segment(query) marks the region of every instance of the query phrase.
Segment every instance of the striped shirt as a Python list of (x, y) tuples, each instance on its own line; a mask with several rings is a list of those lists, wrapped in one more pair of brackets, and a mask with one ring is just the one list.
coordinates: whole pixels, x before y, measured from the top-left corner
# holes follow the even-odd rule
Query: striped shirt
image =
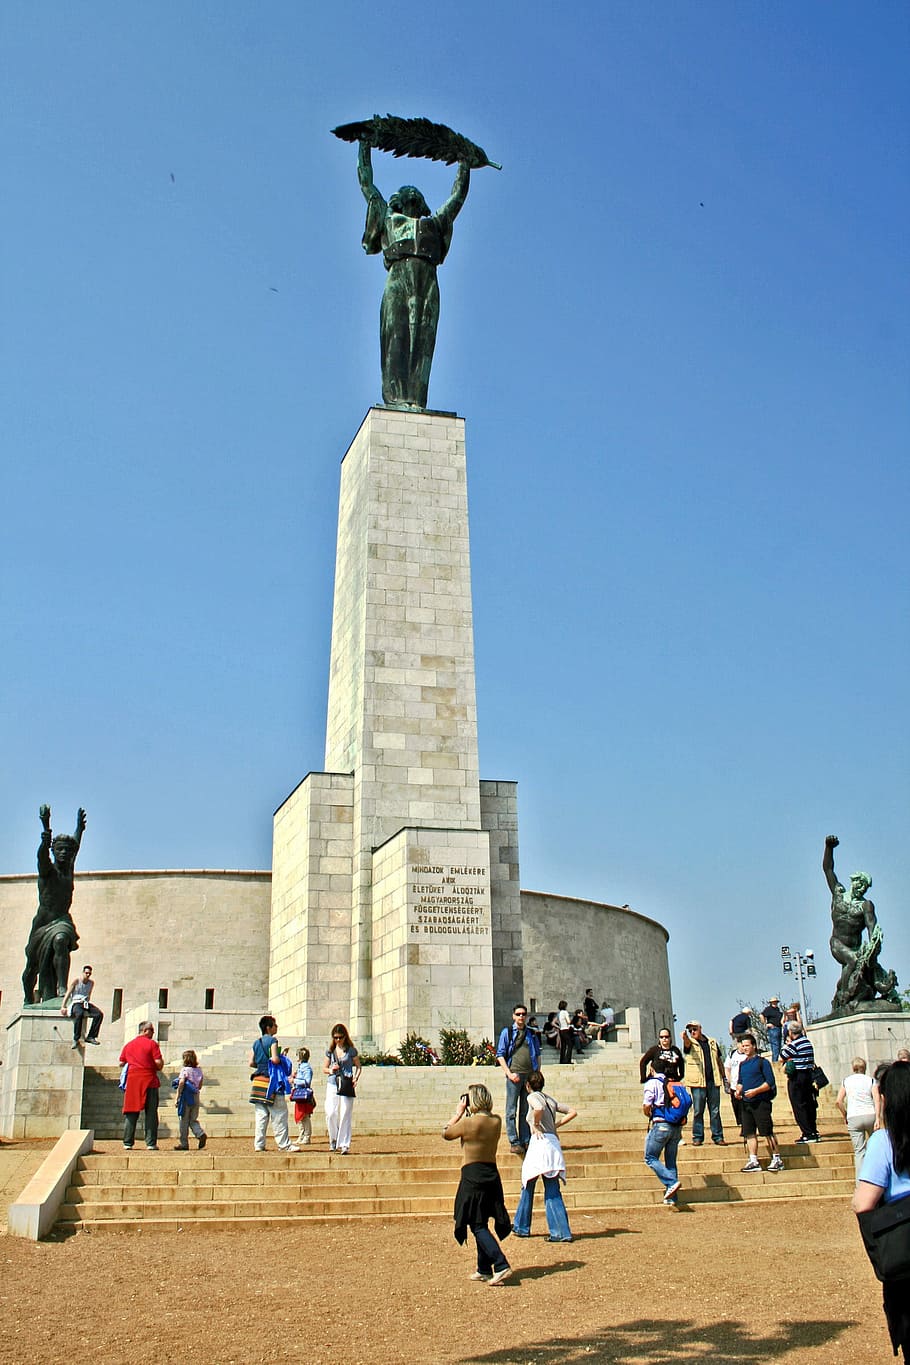
[(797, 1071), (812, 1070), (815, 1064), (813, 1047), (808, 1037), (803, 1034), (785, 1044), (780, 1055), (783, 1061), (793, 1060)]

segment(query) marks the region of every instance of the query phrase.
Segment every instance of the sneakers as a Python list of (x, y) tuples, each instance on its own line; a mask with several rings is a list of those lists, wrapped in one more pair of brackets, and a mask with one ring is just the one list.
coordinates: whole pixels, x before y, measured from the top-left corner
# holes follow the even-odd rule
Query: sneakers
[(663, 1203), (674, 1202), (677, 1194), (681, 1186), (681, 1181), (678, 1180), (666, 1189)]
[(475, 1282), (489, 1282), (491, 1279), (491, 1275), (483, 1273), (479, 1271), (475, 1271), (469, 1276), (469, 1280)]
[(745, 1166), (741, 1168), (741, 1172), (747, 1173), (758, 1172), (762, 1169), (757, 1159), (750, 1159)]
[(813, 1143), (817, 1143), (822, 1140), (820, 1135), (816, 1132), (807, 1139), (808, 1142)]
[(796, 1145), (807, 1145), (816, 1140), (808, 1136), (802, 1136), (796, 1140)]
[(778, 1172), (784, 1170), (784, 1164), (779, 1154), (775, 1154), (767, 1168), (768, 1172)]
[(290, 1144), (283, 1150), (290, 1153), (298, 1153), (301, 1149), (295, 1144)]
[(100, 1046), (100, 1040), (96, 1038), (89, 1037), (85, 1040), (87, 1044), (93, 1045)]
[(203, 1132), (200, 1136), (198, 1140), (198, 1150), (202, 1150), (205, 1146), (207, 1142), (207, 1134)]
[(491, 1286), (499, 1285), (513, 1274), (511, 1267), (507, 1266), (502, 1269), (494, 1272), (490, 1278), (489, 1282)]
[(71, 1050), (78, 1050), (80, 1046), (80, 1041), (78, 1040), (72, 1044)]
[(549, 1243), (570, 1243), (574, 1240), (571, 1235), (567, 1237), (558, 1237), (548, 1236), (545, 1240)]

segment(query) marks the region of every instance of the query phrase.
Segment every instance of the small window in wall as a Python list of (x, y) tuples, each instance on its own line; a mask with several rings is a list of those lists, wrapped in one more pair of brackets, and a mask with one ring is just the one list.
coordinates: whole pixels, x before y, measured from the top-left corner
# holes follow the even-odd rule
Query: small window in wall
[(214, 1005), (215, 992), (214, 988), (205, 988), (204, 1007), (205, 1010), (214, 1010)]
[(158, 1006), (159, 1010), (166, 1010), (168, 1007), (168, 988), (160, 988), (158, 994)]
[(122, 1017), (123, 995), (123, 988), (115, 988), (113, 992), (111, 1011), (111, 1021), (117, 1021)]
[(537, 1006), (536, 997), (530, 997), (529, 1009), (531, 1014), (536, 1014), (537, 1010)]

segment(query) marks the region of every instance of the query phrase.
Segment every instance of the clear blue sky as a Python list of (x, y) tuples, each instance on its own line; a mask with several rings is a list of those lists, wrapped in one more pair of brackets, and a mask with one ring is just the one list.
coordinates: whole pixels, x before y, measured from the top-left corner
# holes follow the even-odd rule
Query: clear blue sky
[[(481, 774), (520, 782), (522, 885), (631, 905), (668, 926), (675, 1009), (720, 1029), (738, 1001), (784, 991), (779, 945), (814, 946), (822, 966), (813, 1002), (824, 1011), (835, 983), (821, 855), (825, 833), (839, 833), (838, 872), (868, 869), (885, 934), (884, 962), (910, 981), (910, 918), (907, 914), (908, 442), (908, 11), (905, 3), (614, 3), (415, 6), (232, 2), (7, 0), (0, 10), (4, 170), (2, 344), (3, 477), (0, 870), (32, 869), (42, 800), (62, 828), (88, 808), (82, 868), (268, 867), (272, 811), (307, 770), (322, 767), (339, 460), (379, 388), (377, 322), (383, 267), (359, 248), (363, 217), (353, 149), (328, 135), (336, 124), (386, 111), (444, 121), (478, 141), (505, 170), (476, 173), (441, 279), (442, 317), (429, 401), (467, 417)], [(375, 157), (380, 188), (414, 179), (439, 204), (452, 183), (446, 167)]]

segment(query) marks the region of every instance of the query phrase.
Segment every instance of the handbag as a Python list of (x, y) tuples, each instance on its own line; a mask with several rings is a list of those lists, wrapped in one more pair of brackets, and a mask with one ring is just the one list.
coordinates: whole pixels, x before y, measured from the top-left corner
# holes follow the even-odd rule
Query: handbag
[(877, 1278), (882, 1282), (910, 1276), (910, 1196), (905, 1196), (889, 1204), (882, 1203), (873, 1209), (857, 1214), (857, 1221), (869, 1259)]
[(249, 1103), (259, 1103), (269, 1105), (273, 1103), (274, 1095), (269, 1096), (270, 1080), (269, 1076), (253, 1075), (251, 1079), (251, 1085), (249, 1099)]
[(314, 1103), (314, 1093), (312, 1087), (309, 1085), (300, 1084), (293, 1087), (290, 1094), (290, 1099), (295, 1102), (305, 1104), (309, 1104)]
[(356, 1094), (353, 1077), (343, 1072), (339, 1072), (336, 1076), (336, 1086), (338, 1095), (344, 1097), (355, 1098)]
[(821, 1067), (816, 1065), (813, 1069), (812, 1074), (812, 1080), (817, 1090), (821, 1090), (830, 1084), (829, 1079)]

